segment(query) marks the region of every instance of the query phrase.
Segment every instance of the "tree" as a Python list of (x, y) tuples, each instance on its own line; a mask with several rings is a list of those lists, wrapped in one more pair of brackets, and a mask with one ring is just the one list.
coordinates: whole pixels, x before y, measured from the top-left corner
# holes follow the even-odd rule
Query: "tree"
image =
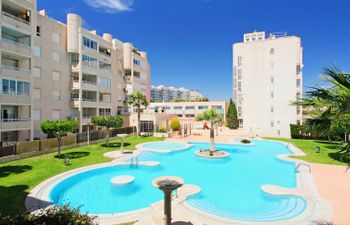
[(179, 119), (176, 117), (174, 117), (171, 122), (170, 124), (170, 128), (174, 131), (179, 131), (181, 129), (181, 125)]
[(106, 141), (106, 146), (109, 146), (109, 129), (112, 128), (119, 128), (123, 126), (123, 119), (121, 116), (117, 115), (118, 116), (94, 116), (91, 118), (91, 122), (96, 125), (99, 126), (105, 127), (107, 128)]
[(57, 138), (58, 146), (58, 157), (61, 157), (61, 153), (60, 152), (62, 143), (61, 138), (64, 134), (65, 135), (70, 132), (74, 132), (77, 128), (77, 121), (75, 120), (58, 120), (56, 121), (45, 121), (41, 123), (41, 129), (43, 133), (48, 134), (48, 136), (53, 136)]
[(230, 99), (230, 101), (227, 113), (226, 112), (226, 117), (227, 127), (229, 127), (231, 129), (236, 129), (238, 128), (238, 124), (237, 111), (236, 106), (232, 99)]
[(346, 136), (348, 132), (347, 127), (343, 124), (348, 122), (347, 115), (350, 111), (350, 73), (346, 73), (342, 71), (335, 65), (331, 65), (330, 67), (324, 69), (324, 74), (320, 77), (331, 84), (331, 86), (325, 87), (315, 87), (308, 91), (305, 98), (296, 101), (292, 104), (299, 106), (309, 108), (311, 118), (307, 119), (306, 123), (306, 127), (311, 131), (323, 133), (330, 138), (331, 133), (336, 130), (342, 130)]
[(144, 107), (145, 109), (148, 105), (148, 103), (146, 98), (141, 92), (137, 92), (128, 96), (128, 104), (132, 105), (136, 111), (137, 113), (138, 124), (137, 125), (137, 132), (139, 137), (141, 134), (141, 129), (140, 131), (141, 126), (140, 121), (141, 115), (141, 111), (142, 113)]
[(215, 146), (214, 135), (215, 137), (214, 131), (214, 127), (217, 123), (222, 122), (223, 119), (221, 114), (219, 114), (216, 110), (212, 108), (203, 112), (202, 114), (197, 115), (196, 120), (199, 121), (206, 121), (210, 122), (210, 154), (212, 155), (215, 151)]

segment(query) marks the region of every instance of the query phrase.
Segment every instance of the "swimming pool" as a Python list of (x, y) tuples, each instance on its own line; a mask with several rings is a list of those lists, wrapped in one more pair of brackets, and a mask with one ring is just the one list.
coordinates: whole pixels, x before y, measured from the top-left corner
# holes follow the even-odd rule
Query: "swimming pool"
[[(178, 176), (184, 179), (186, 184), (195, 184), (201, 188), (201, 192), (192, 196), (186, 201), (188, 205), (211, 214), (230, 219), (246, 221), (270, 221), (283, 220), (298, 216), (305, 210), (307, 204), (304, 199), (294, 195), (273, 196), (262, 191), (261, 187), (266, 184), (270, 184), (290, 188), (296, 187), (296, 181), (295, 164), (275, 157), (280, 154), (292, 154), (284, 145), (275, 142), (257, 141), (255, 146), (248, 146), (224, 144), (216, 144), (217, 149), (229, 152), (230, 156), (224, 159), (205, 159), (197, 156), (193, 153), (199, 149), (209, 148), (209, 144), (194, 142), (190, 144), (194, 145), (184, 150), (167, 153), (143, 151), (137, 156), (139, 161), (160, 161), (160, 166), (151, 167), (140, 165), (129, 165), (109, 166), (90, 170), (73, 175), (57, 184), (50, 193), (50, 200), (57, 205), (69, 204), (73, 207), (79, 207), (82, 212), (94, 214), (108, 214), (124, 212), (146, 208), (152, 203), (162, 200), (163, 193), (151, 185), (152, 180), (159, 176)], [(131, 175), (135, 177), (135, 181), (127, 186), (117, 187), (110, 183), (110, 179), (121, 175)], [(158, 150), (163, 149), (167, 146), (159, 145)]]
[(157, 142), (152, 142), (139, 145), (138, 147), (145, 150), (154, 151), (158, 151), (162, 152), (169, 151), (173, 151), (185, 149), (191, 147), (188, 144), (180, 142), (164, 141), (159, 141)]

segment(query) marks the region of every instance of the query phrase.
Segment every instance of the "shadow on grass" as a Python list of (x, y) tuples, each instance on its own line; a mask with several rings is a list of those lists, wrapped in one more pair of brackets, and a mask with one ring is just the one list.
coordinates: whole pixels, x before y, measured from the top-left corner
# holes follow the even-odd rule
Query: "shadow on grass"
[[(107, 143), (101, 144), (102, 147), (113, 148), (117, 148), (121, 147), (121, 143), (120, 142), (116, 143), (112, 142), (114, 143), (109, 143), (109, 145), (105, 144)], [(131, 145), (131, 143), (124, 142), (124, 147)]]
[(71, 152), (62, 154), (59, 156), (57, 155), (53, 157), (63, 159), (67, 157), (68, 158), (73, 159), (85, 157), (91, 154), (89, 153), (91, 152)]
[(12, 174), (19, 174), (27, 171), (32, 169), (32, 166), (24, 165), (20, 165), (22, 166), (8, 166), (0, 167), (0, 177), (6, 177)]
[(350, 152), (347, 150), (342, 150), (334, 153), (330, 153), (328, 154), (329, 156), (330, 157), (340, 162), (343, 162), (348, 164), (349, 166), (350, 164)]
[(23, 213), (26, 210), (24, 205), (25, 199), (28, 193), (26, 190), (30, 187), (26, 185), (16, 185), (8, 187), (0, 186), (0, 214), (3, 216), (12, 216)]

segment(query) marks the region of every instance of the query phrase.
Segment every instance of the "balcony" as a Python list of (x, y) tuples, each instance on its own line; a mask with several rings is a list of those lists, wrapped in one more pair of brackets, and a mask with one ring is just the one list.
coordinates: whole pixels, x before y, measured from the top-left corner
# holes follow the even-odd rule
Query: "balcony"
[(87, 62), (83, 62), (81, 66), (80, 64), (81, 63), (72, 64), (72, 72), (79, 73), (80, 69), (80, 66), (81, 68), (83, 73), (87, 74), (96, 75), (98, 74), (98, 69), (96, 65), (95, 65)]
[[(97, 100), (98, 99), (83, 98), (81, 104), (82, 107), (90, 108), (94, 108), (98, 107), (99, 104)], [(71, 106), (76, 108), (80, 107), (80, 105), (79, 98), (72, 98), (71, 101)]]
[(24, 69), (10, 66), (6, 65), (2, 65), (1, 68), (2, 75), (5, 75), (14, 78), (29, 80), (31, 79), (31, 71), (27, 69)]
[(9, 119), (2, 119), (0, 120), (1, 122), (0, 130), (4, 131), (17, 130), (31, 129), (31, 119), (27, 118), (23, 119), (24, 118), (13, 118)]
[(93, 81), (91, 81), (83, 80), (81, 86), (79, 82), (79, 81), (74, 80), (72, 83), (72, 89), (77, 90), (81, 88), (81, 89), (86, 90), (97, 91), (97, 83)]
[(25, 20), (18, 17), (9, 13), (2, 11), (1, 15), (2, 17), (2, 23), (4, 23), (12, 27), (14, 27), (18, 29), (26, 32), (29, 34), (31, 33), (31, 29), (32, 30), (30, 21)]
[(4, 51), (12, 53), (17, 54), (28, 57), (31, 57), (31, 46), (28, 45), (23, 43), (13, 41), (8, 39), (2, 38), (1, 42), (2, 44), (2, 48)]
[(0, 94), (0, 103), (4, 105), (4, 104), (9, 105), (31, 105), (31, 96), (19, 95), (14, 95), (16, 94), (11, 95), (5, 94)]

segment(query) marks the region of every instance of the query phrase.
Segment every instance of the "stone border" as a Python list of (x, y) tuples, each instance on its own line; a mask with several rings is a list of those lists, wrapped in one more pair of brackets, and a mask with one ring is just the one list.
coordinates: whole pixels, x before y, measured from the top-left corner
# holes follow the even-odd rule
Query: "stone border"
[[(172, 153), (170, 152), (185, 150), (193, 146), (192, 144), (188, 144), (188, 142), (172, 141), (155, 141), (153, 142), (149, 142), (136, 145), (136, 148), (139, 150), (152, 152), (167, 153)], [(144, 147), (145, 145), (155, 143), (159, 143), (161, 142), (165, 142), (176, 143), (181, 143), (186, 145), (184, 146), (186, 147), (182, 148), (167, 150), (157, 150), (151, 149)]]
[(223, 159), (229, 157), (230, 154), (228, 152), (220, 150), (217, 150), (225, 154), (221, 155), (214, 156), (206, 155), (201, 154), (201, 151), (199, 150), (198, 149), (195, 153), (196, 156), (207, 159)]
[[(242, 225), (251, 225), (255, 224), (264, 225), (269, 225), (272, 223), (275, 225), (308, 225), (318, 221), (330, 221), (332, 214), (332, 208), (330, 204), (318, 194), (315, 182), (311, 173), (305, 168), (308, 163), (297, 159), (289, 158), (289, 156), (302, 156), (306, 154), (292, 144), (278, 141), (272, 141), (285, 145), (293, 154), (277, 155), (279, 159), (296, 163), (301, 163), (300, 171), (297, 175), (297, 188), (289, 189), (271, 185), (266, 185), (262, 186), (262, 190), (273, 195), (296, 195), (304, 198), (307, 202), (307, 207), (303, 213), (296, 217), (287, 220), (268, 222), (252, 222), (238, 221), (223, 217), (211, 214), (200, 209), (194, 207), (185, 201), (187, 197), (182, 197), (175, 209), (182, 212), (189, 218), (194, 217), (206, 224), (225, 225), (231, 224)], [(149, 151), (143, 148), (139, 144), (133, 154), (120, 155), (111, 162), (92, 165), (79, 168), (63, 173), (57, 175), (44, 181), (34, 188), (28, 195), (25, 201), (26, 208), (32, 212), (38, 209), (49, 207), (53, 205), (49, 197), (51, 191), (57, 184), (70, 177), (80, 173), (99, 168), (120, 165), (129, 165), (134, 162), (124, 162), (134, 157), (144, 151)], [(97, 222), (103, 224), (110, 224), (123, 223), (133, 221), (138, 221), (151, 215), (153, 202), (149, 207), (141, 209), (121, 213), (107, 214), (91, 214), (97, 217)], [(137, 162), (139, 164), (147, 166), (157, 166), (160, 162)], [(186, 144), (189, 146), (185, 149), (193, 145)]]

